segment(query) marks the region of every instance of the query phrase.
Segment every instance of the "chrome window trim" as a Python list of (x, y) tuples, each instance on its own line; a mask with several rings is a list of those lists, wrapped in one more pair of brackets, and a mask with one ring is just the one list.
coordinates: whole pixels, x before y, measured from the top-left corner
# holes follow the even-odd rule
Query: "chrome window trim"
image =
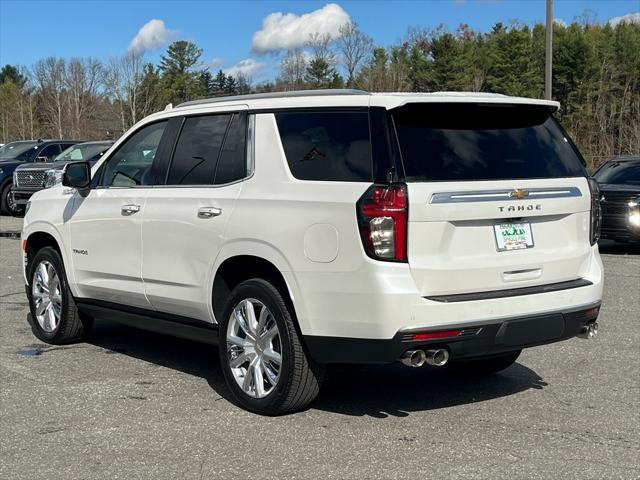
[[(242, 178), (229, 183), (221, 184), (182, 185), (163, 184), (153, 185), (112, 186), (105, 186), (99, 185), (91, 189), (148, 189), (185, 188), (205, 188), (210, 189), (231, 186), (249, 180), (254, 176), (255, 170), (255, 150), (254, 145), (255, 119), (255, 115), (251, 114), (248, 117), (247, 146), (247, 153), (246, 157), (247, 169), (246, 175)], [(230, 112), (234, 114), (239, 112)]]
[(246, 178), (252, 177), (254, 173), (255, 169), (255, 147), (254, 143), (255, 139), (255, 114), (249, 114), (248, 122), (247, 139), (247, 151), (246, 160), (247, 164), (246, 167), (247, 174)]
[(429, 203), (434, 204), (459, 203), (502, 201), (536, 200), (543, 199), (558, 198), (581, 197), (582, 193), (580, 189), (576, 187), (569, 187), (545, 188), (532, 188), (528, 189), (524, 188), (529, 194), (521, 199), (515, 198), (511, 195), (515, 189), (477, 190), (469, 191), (445, 192), (432, 193)]

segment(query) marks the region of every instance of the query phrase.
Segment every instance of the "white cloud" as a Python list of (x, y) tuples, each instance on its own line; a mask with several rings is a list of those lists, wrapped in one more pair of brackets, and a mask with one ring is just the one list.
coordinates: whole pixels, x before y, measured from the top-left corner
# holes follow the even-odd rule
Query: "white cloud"
[(219, 67), (224, 64), (224, 60), (221, 58), (214, 58), (209, 62), (207, 64), (210, 68), (214, 68)]
[(252, 41), (252, 51), (259, 53), (263, 53), (303, 47), (311, 35), (317, 33), (324, 35), (329, 34), (334, 38), (338, 37), (340, 27), (350, 21), (350, 17), (343, 8), (333, 2), (320, 9), (301, 15), (278, 12), (267, 15), (262, 21), (262, 29), (254, 33)]
[(563, 27), (567, 27), (568, 26), (567, 22), (560, 18), (554, 18), (553, 21), (553, 23), (557, 24)]
[(218, 69), (225, 63), (224, 59), (215, 57), (210, 60), (211, 61), (205, 62), (201, 62), (199, 65), (200, 68), (205, 69)]
[(133, 39), (128, 47), (128, 51), (137, 54), (141, 54), (167, 45), (173, 37), (175, 33), (173, 30), (166, 28), (164, 21), (157, 19), (152, 19), (140, 28), (137, 34)]
[(245, 77), (251, 77), (256, 75), (261, 69), (265, 64), (256, 60), (251, 58), (248, 58), (240, 61), (231, 67), (224, 69), (225, 73), (235, 77), (239, 75), (243, 75)]
[(620, 23), (624, 22), (632, 24), (640, 24), (640, 12), (635, 12), (631, 13), (622, 16), (611, 18), (608, 22), (613, 28)]

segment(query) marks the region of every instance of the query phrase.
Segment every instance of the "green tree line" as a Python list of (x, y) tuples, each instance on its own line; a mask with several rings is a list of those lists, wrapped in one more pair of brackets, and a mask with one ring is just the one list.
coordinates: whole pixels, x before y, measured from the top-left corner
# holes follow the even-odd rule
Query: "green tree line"
[[(544, 88), (544, 24), (529, 25), (513, 22), (508, 25), (499, 22), (488, 32), (476, 32), (463, 23), (454, 32), (443, 28), (410, 28), (402, 41), (392, 46), (378, 46), (354, 23), (343, 26), (335, 37), (311, 35), (306, 47), (282, 53), (275, 80), (256, 82), (242, 74), (230, 75), (221, 70), (213, 72), (201, 63), (202, 49), (192, 42), (182, 40), (172, 43), (156, 65), (148, 62), (142, 56), (130, 54), (108, 60), (47, 58), (38, 61), (29, 68), (7, 65), (0, 70), (0, 138), (2, 142), (25, 138), (52, 137), (98, 138), (117, 137), (145, 116), (170, 104), (205, 97), (274, 91), (319, 88), (359, 88), (370, 91), (459, 91), (490, 92), (529, 97), (542, 97)], [(568, 25), (554, 24), (553, 79), (553, 98), (563, 105), (558, 117), (574, 139), (592, 168), (612, 155), (640, 153), (640, 25), (622, 22), (614, 26), (595, 23), (586, 18)]]

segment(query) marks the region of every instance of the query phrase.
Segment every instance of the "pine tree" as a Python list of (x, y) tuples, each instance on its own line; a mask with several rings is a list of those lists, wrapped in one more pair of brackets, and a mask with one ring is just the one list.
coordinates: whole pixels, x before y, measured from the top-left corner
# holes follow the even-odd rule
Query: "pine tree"
[(227, 77), (221, 68), (213, 79), (211, 86), (212, 86), (212, 92), (217, 95), (226, 93), (227, 81)]
[(180, 40), (172, 43), (168, 48), (166, 55), (161, 56), (161, 62), (159, 68), (162, 75), (162, 82), (163, 96), (167, 102), (176, 103), (190, 100), (198, 96), (200, 89), (197, 73), (193, 71), (193, 67), (196, 66), (202, 53), (202, 49), (198, 48), (195, 44), (189, 41)]
[(329, 64), (327, 61), (320, 57), (316, 57), (311, 60), (306, 70), (305, 79), (308, 84), (313, 88), (328, 88), (336, 72)]

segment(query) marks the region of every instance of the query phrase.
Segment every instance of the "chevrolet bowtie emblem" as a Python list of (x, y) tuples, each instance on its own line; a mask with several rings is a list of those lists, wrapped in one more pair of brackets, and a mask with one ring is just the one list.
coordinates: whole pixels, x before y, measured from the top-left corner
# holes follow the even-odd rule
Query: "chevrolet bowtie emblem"
[(520, 189), (516, 189), (510, 192), (510, 197), (513, 198), (522, 199), (529, 196), (529, 192), (528, 190)]

